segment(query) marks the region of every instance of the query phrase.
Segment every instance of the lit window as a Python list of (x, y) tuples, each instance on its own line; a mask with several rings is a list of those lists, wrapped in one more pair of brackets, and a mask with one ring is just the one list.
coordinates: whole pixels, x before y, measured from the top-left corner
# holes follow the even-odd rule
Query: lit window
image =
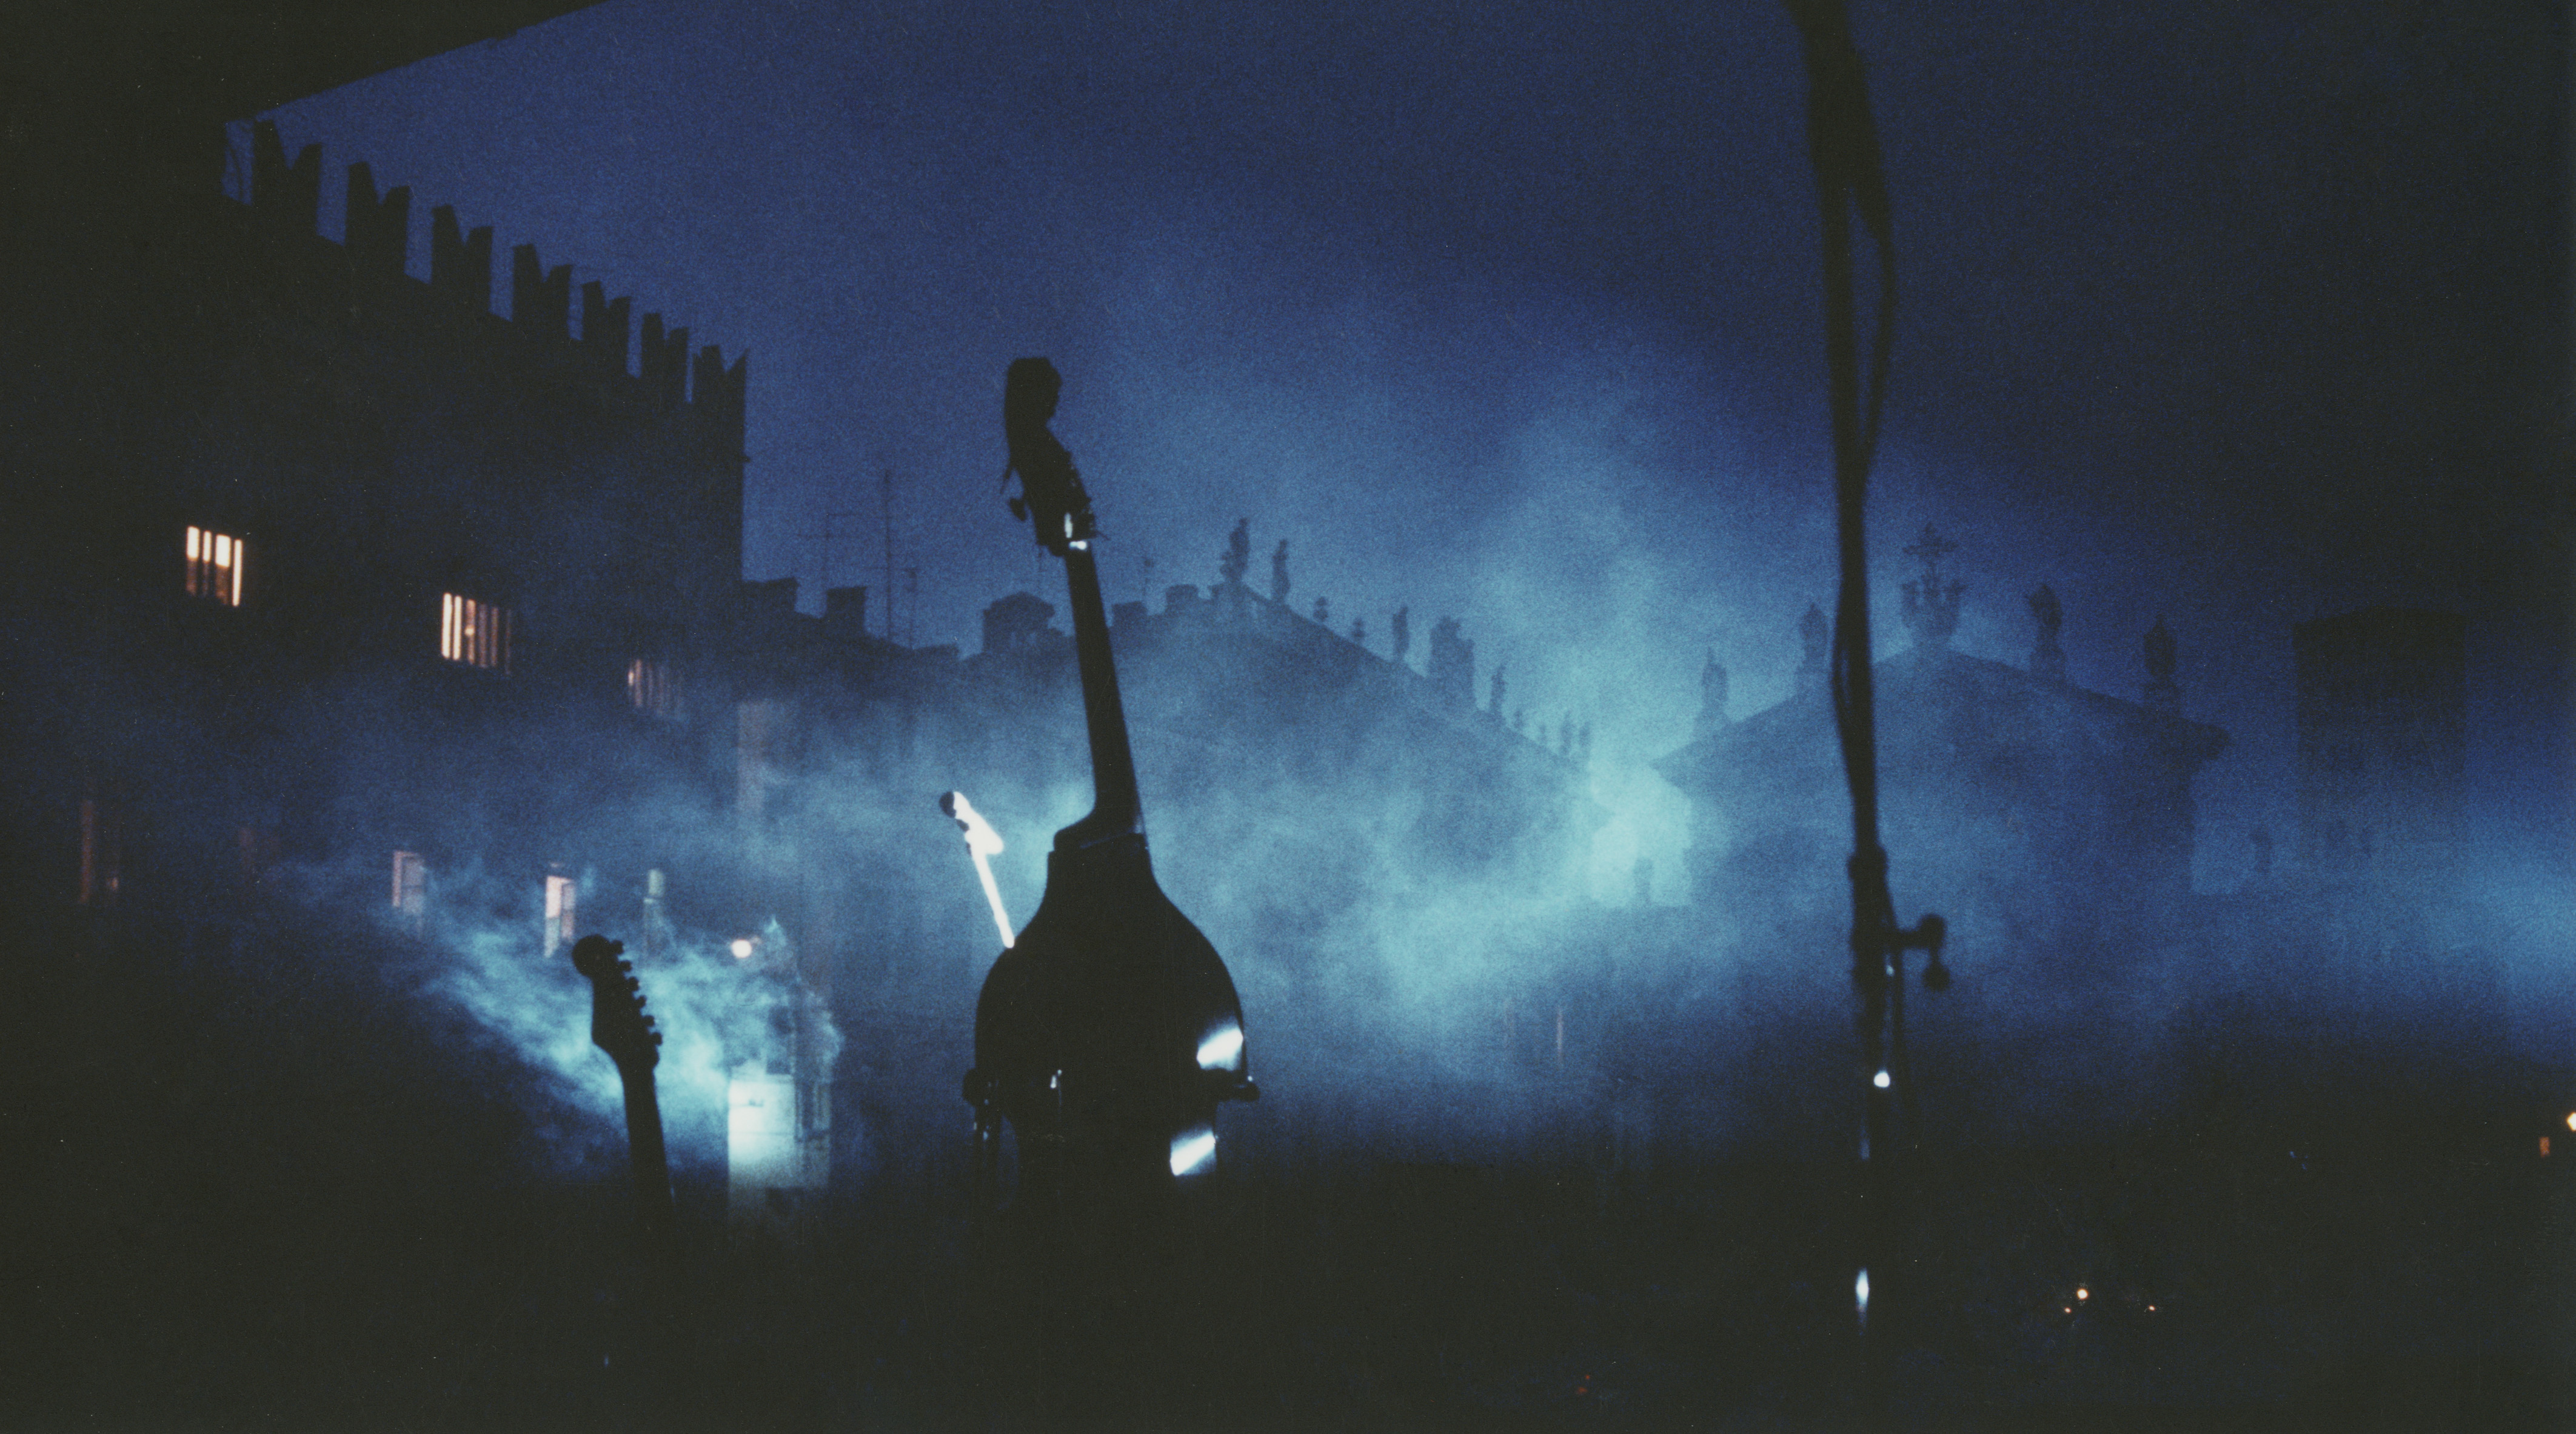
[(546, 878), (544, 916), (545, 952), (550, 956), (576, 940), (576, 882), (570, 877), (550, 875)]
[(668, 662), (656, 659), (638, 658), (631, 661), (627, 670), (626, 687), (631, 705), (638, 711), (653, 717), (676, 718), (679, 712), (679, 700), (676, 682)]
[(191, 526), (185, 529), (186, 591), (189, 596), (212, 599), (230, 606), (241, 605), (243, 574), (246, 563), (246, 545), (240, 538)]
[(511, 621), (509, 611), (493, 604), (451, 593), (442, 595), (441, 656), (453, 662), (504, 672), (508, 671)]
[(425, 916), (429, 869), (425, 858), (417, 852), (398, 850), (392, 854), (392, 909), (417, 930)]

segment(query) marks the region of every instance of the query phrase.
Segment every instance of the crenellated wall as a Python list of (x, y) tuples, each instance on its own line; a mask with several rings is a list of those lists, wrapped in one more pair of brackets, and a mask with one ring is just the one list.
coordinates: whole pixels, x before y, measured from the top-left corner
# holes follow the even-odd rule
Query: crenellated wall
[(344, 241), (352, 268), (398, 276), (406, 270), (408, 254), (408, 229), (411, 193), (408, 186), (397, 186), (378, 197), (370, 166), (362, 160), (349, 166)]
[(432, 213), (430, 290), (476, 312), (490, 311), (492, 249), (492, 229), (485, 225), (462, 237), (452, 206), (439, 206)]
[[(512, 250), (510, 325), (542, 342), (557, 344), (596, 375), (632, 381), (656, 406), (691, 409), (739, 443), (745, 403), (746, 355), (726, 365), (718, 345), (706, 345), (690, 360), (688, 328), (666, 326), (659, 312), (643, 315), (635, 368), (629, 369), (632, 299), (609, 296), (597, 280), (582, 284), (579, 334), (573, 333), (571, 264), (544, 267), (535, 244), (521, 244)], [(256, 229), (270, 236), (317, 235), (322, 146), (305, 145), (290, 163), (275, 125), (264, 120), (254, 126), (251, 205)], [(388, 279), (406, 278), (411, 191), (404, 185), (379, 193), (370, 165), (361, 160), (350, 166), (343, 247), (352, 272)], [(483, 225), (466, 234), (450, 205), (432, 210), (428, 292), (471, 313), (491, 313), (492, 229)]]

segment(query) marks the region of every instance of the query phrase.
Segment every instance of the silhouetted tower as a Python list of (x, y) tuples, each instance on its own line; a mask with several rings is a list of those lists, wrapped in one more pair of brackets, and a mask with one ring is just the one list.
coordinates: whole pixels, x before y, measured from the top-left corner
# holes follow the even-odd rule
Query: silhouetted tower
[(2063, 615), (2059, 600), (2048, 585), (2044, 583), (2026, 599), (2034, 621), (2034, 644), (2028, 667), (2033, 675), (2053, 681), (2065, 681), (2065, 657), (2059, 638)]
[(1288, 540), (1282, 538), (1275, 549), (1271, 559), (1271, 597), (1274, 602), (1284, 604), (1291, 588), (1288, 566)]
[(1918, 649), (1928, 650), (1945, 647), (1957, 628), (1964, 584), (1954, 580), (1943, 586), (1938, 569), (1939, 560), (1958, 549), (1955, 544), (1943, 539), (1928, 521), (1919, 540), (1902, 551), (1922, 560), (1922, 577), (1903, 585), (1903, 617)]
[(1830, 643), (1830, 623), (1819, 607), (1813, 602), (1798, 624), (1802, 646), (1802, 663), (1796, 674), (1795, 691), (1801, 695), (1824, 690), (1829, 683), (1827, 667)]
[(2174, 676), (2177, 666), (2176, 643), (2161, 614), (2142, 640), (2142, 657), (2149, 679), (2143, 686), (2144, 705), (2170, 712), (2178, 711), (2180, 694)]
[(1320, 594), (1315, 600), (1312, 613), (1313, 621), (1319, 626), (1329, 628), (1330, 624), (1329, 598)]
[(2299, 853), (2306, 868), (2322, 877), (2394, 880), (2441, 878), (2453, 873), (2465, 835), (2465, 620), (2457, 615), (2381, 608), (2301, 623), (2294, 630), (2297, 682)]
[(1400, 664), (1405, 661), (1409, 651), (1410, 640), (1409, 623), (1409, 607), (1399, 607), (1391, 617), (1391, 659)]

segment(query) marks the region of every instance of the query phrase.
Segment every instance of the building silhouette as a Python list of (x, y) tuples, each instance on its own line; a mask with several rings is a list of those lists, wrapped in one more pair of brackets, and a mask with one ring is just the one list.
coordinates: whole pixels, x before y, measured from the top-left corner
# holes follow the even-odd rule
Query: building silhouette
[(2319, 879), (2408, 883), (2457, 877), (2465, 841), (2466, 703), (2465, 621), (2456, 615), (2377, 608), (2298, 624), (2294, 632), (2298, 693), (2298, 854)]

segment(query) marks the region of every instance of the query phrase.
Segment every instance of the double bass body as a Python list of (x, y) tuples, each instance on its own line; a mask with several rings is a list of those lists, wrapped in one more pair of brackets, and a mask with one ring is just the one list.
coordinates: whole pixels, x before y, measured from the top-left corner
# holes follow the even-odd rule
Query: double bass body
[(1180, 1179), (1204, 1169), (1213, 1157), (1215, 1108), (1225, 1100), (1258, 1097), (1249, 1077), (1241, 1008), (1230, 975), (1211, 944), (1162, 892), (1151, 868), (1092, 545), (1094, 516), (1070, 456), (1047, 430), (1060, 381), (1044, 359), (1021, 359), (1011, 366), (1004, 405), (1011, 464), (1023, 482), (1013, 510), (1032, 520), (1039, 543), (1065, 560), (1095, 785), (1094, 810), (1056, 835), (1041, 904), (1017, 942), (998, 957), (980, 995), (968, 1096), (978, 1106), (986, 1200), (1001, 1121), (1017, 1135), (1021, 1173), (1015, 1206), (1050, 1208), (1051, 1218), (1107, 1228), (1155, 1216)]

